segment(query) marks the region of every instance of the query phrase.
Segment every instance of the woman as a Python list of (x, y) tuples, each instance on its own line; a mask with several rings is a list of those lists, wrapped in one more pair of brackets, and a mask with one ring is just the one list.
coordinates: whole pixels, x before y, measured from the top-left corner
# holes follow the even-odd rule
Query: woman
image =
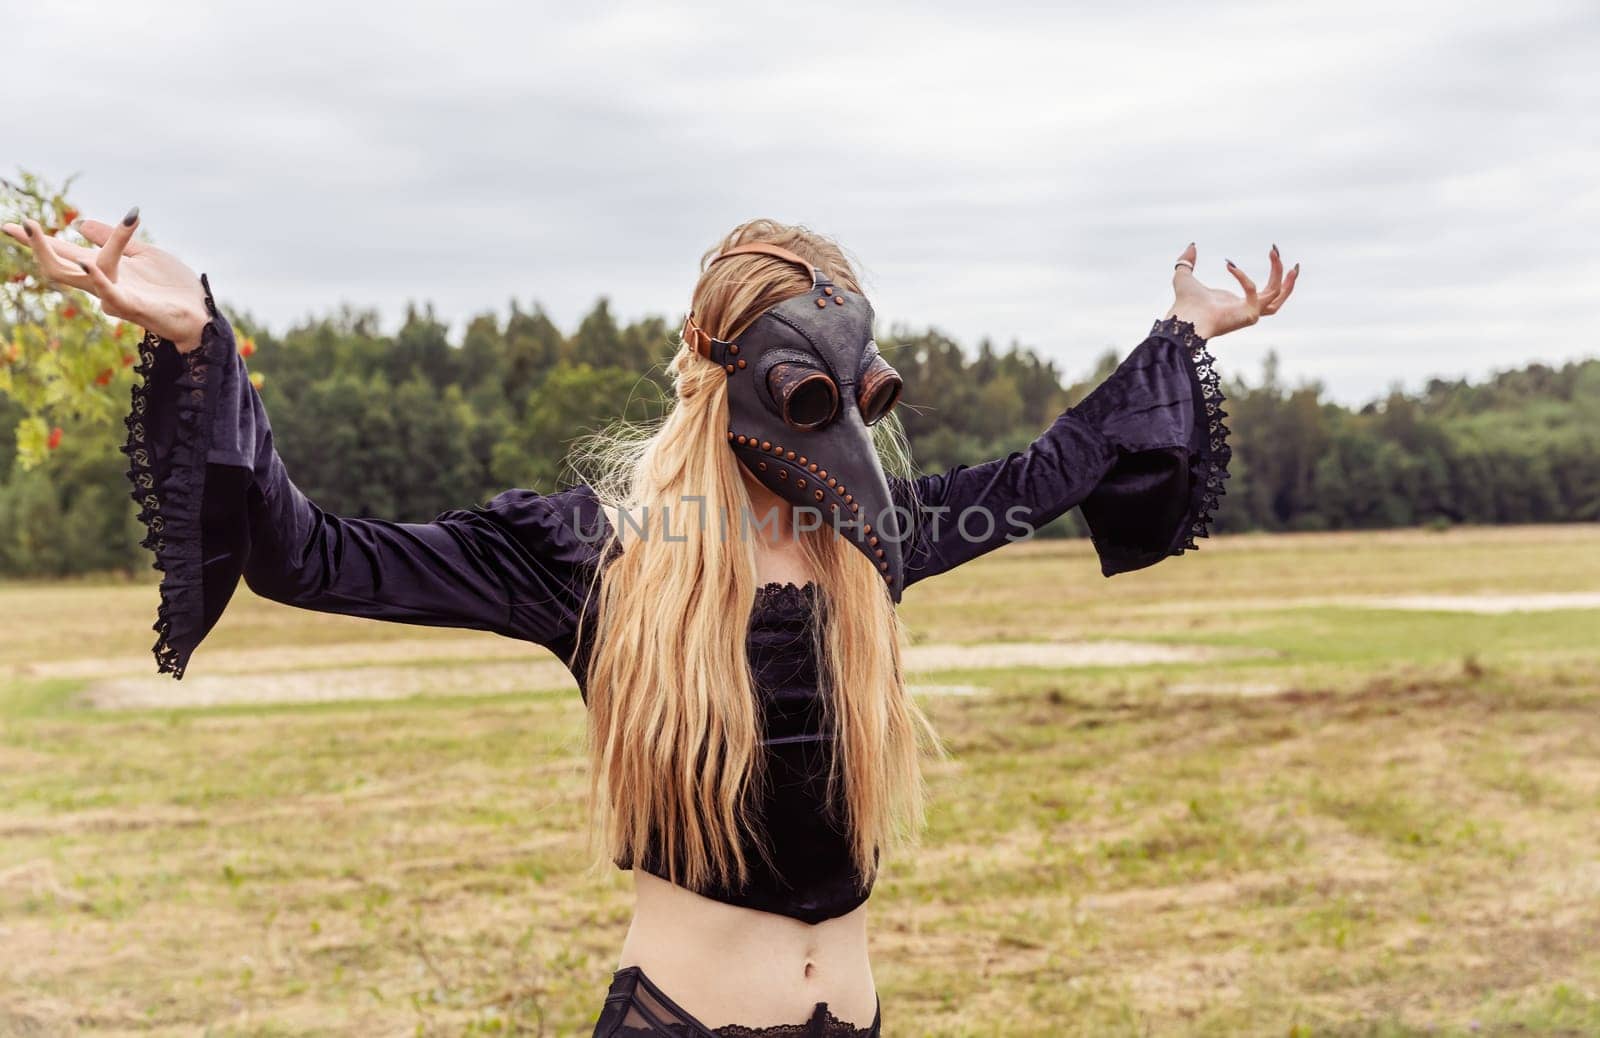
[(1081, 506), (1106, 576), (1179, 554), (1205, 535), (1229, 461), (1221, 400), (1205, 341), (1278, 311), (1297, 281), (1272, 248), (1270, 278), (1260, 291), (1230, 262), (1243, 296), (1201, 286), (1192, 243), (1174, 265), (1175, 304), (1109, 378), (1022, 451), (981, 465), (913, 479), (884, 475), (873, 433), (898, 400), (899, 377), (872, 343), (872, 311), (839, 247), (804, 229), (758, 220), (738, 227), (706, 255), (671, 371), (675, 405), (645, 438), (604, 440), (586, 456), (597, 470), (589, 482), (548, 496), (518, 489), (422, 524), (328, 516), (297, 491), (274, 448), (267, 416), (206, 282), (165, 252), (134, 240), (137, 210), (116, 226), (84, 221), (91, 249), (47, 238), (35, 222), (4, 229), (33, 248), (46, 278), (97, 295), (107, 313), (146, 328), (124, 452), (162, 580), (155, 652), (160, 670), (179, 676), (242, 578), (259, 595), (306, 608), (410, 623), (483, 629), (547, 645), (572, 667), (588, 704), (592, 818), (612, 860), (635, 875), (636, 909), (595, 1035), (878, 1035), (881, 1019), (867, 952), (865, 907), (881, 852), (915, 831), (921, 812), (919, 753), (935, 740), (905, 689), (895, 608), (902, 591)]

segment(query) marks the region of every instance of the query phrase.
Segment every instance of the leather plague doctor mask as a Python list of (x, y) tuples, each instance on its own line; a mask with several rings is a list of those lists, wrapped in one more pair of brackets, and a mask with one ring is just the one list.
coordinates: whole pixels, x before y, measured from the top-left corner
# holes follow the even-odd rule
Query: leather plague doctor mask
[(847, 539), (875, 565), (895, 602), (899, 602), (903, 584), (902, 534), (911, 517), (896, 507), (872, 440), (871, 426), (888, 414), (900, 397), (901, 377), (880, 355), (872, 336), (873, 309), (862, 295), (836, 287), (824, 272), (796, 253), (768, 243), (752, 243), (731, 248), (712, 259), (711, 263), (739, 254), (765, 254), (797, 265), (813, 279), (812, 290), (771, 307), (730, 343), (710, 337), (689, 316), (682, 336), (697, 352), (722, 366), (728, 378), (729, 445), (746, 469), (765, 486), (812, 518), (812, 528), (828, 527)]

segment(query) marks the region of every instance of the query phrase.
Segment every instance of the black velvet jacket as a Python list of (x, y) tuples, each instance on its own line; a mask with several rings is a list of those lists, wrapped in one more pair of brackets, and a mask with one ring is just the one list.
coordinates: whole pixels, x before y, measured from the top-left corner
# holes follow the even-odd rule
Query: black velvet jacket
[[(549, 496), (512, 488), (480, 506), (448, 511), (426, 524), (339, 517), (323, 512), (294, 486), (275, 448), (266, 411), (206, 282), (208, 321), (199, 349), (180, 355), (172, 343), (148, 335), (142, 345), (124, 453), (156, 568), (164, 571), (154, 650), (159, 669), (181, 679), (193, 652), (221, 615), (241, 578), (263, 597), (304, 608), (414, 624), (481, 629), (547, 646), (572, 666), (581, 686), (590, 647), (577, 642), (578, 619), (607, 520), (592, 490), (580, 485)], [(890, 484), (898, 502), (917, 502), (915, 531), (905, 549), (907, 588), (1000, 546), (1080, 506), (1106, 577), (1194, 548), (1218, 502), (1230, 454), (1218, 381), (1204, 343), (1187, 323), (1164, 319), (1088, 397), (1062, 414), (1026, 449), (989, 462)], [(773, 584), (760, 590), (750, 625), (749, 654), (755, 688), (762, 701), (767, 775), (760, 814), (772, 859), (741, 889), (701, 889), (709, 897), (814, 923), (846, 913), (865, 902), (872, 883), (853, 868), (837, 805), (826, 802), (824, 780), (831, 748), (808, 626), (816, 615), (815, 588)], [(649, 856), (638, 867), (664, 875), (662, 863)]]

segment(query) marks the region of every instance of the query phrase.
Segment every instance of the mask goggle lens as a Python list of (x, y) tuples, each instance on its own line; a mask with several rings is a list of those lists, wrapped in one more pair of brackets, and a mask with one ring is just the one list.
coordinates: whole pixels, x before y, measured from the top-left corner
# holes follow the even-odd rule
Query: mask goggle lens
[(772, 368), (767, 377), (767, 383), (773, 399), (780, 407), (783, 420), (792, 428), (802, 431), (808, 431), (820, 428), (832, 420), (837, 413), (839, 405), (838, 390), (831, 377), (821, 371), (803, 364), (791, 363), (779, 363)]
[(898, 401), (903, 387), (903, 381), (897, 372), (880, 356), (876, 356), (859, 380), (858, 405), (864, 423), (870, 426), (884, 418), (894, 407)]

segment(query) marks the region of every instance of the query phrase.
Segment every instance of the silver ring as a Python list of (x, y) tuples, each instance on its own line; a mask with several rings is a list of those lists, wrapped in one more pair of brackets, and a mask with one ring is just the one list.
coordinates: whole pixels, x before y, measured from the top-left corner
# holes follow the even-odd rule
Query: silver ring
[(1175, 263), (1174, 268), (1175, 270), (1179, 267), (1187, 267), (1192, 273), (1194, 270), (1193, 264), (1187, 261), (1180, 260)]

